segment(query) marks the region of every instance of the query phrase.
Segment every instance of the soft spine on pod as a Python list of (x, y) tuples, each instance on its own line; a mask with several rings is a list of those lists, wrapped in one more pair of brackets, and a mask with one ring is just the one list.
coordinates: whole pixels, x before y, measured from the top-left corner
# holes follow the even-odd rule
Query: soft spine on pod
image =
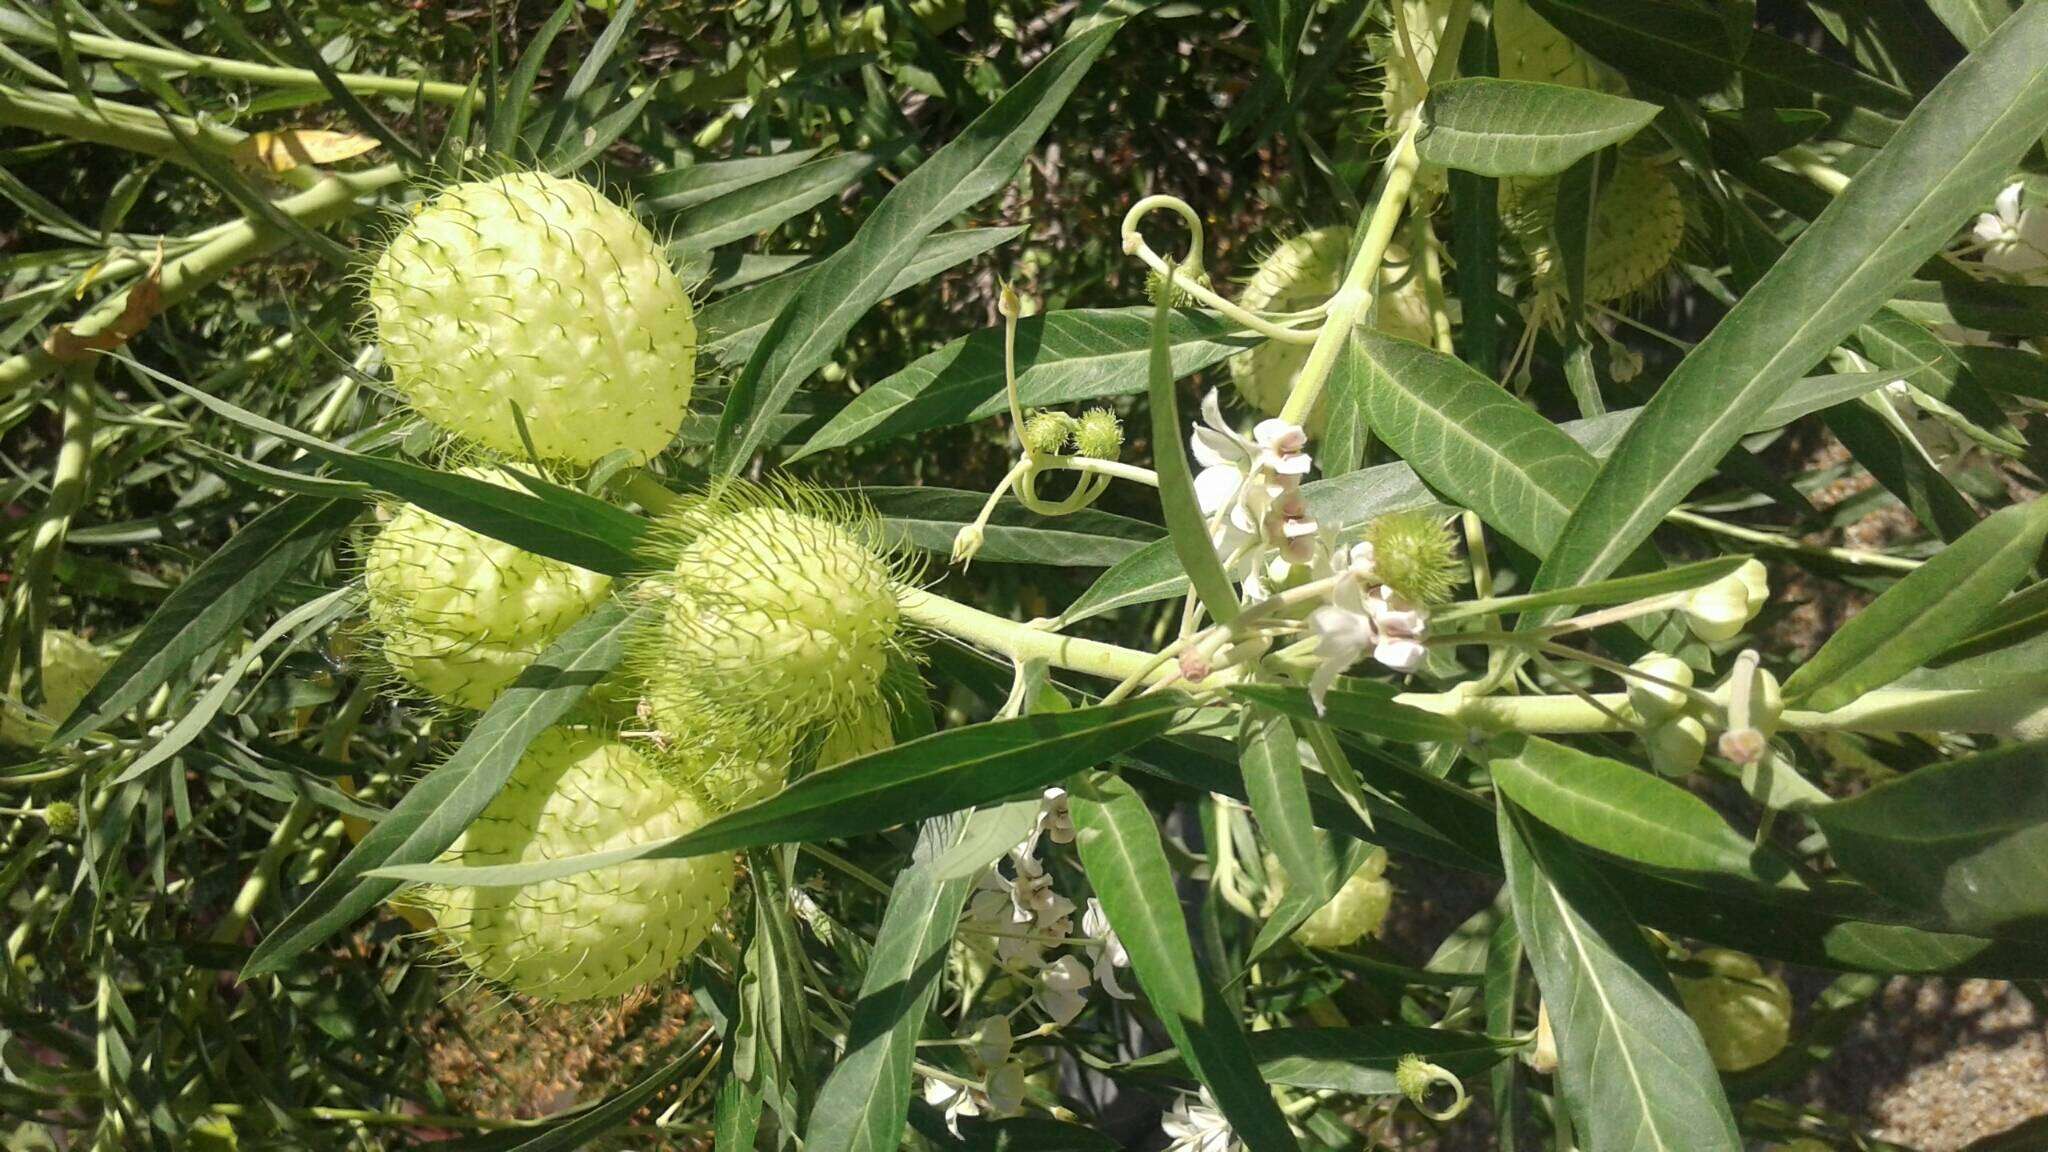
[(621, 450), (638, 462), (665, 448), (679, 429), (690, 400), (697, 340), (692, 302), (658, 242), (636, 217), (588, 185), (535, 171), (453, 184), (415, 211), (378, 260), (369, 278), (368, 299), (393, 383), (420, 414), (441, 428), (511, 457), (526, 453), (512, 409), (518, 408), (539, 457), (584, 465)]
[[(1253, 311), (1281, 313), (1305, 310), (1322, 305), (1341, 285), (1351, 237), (1350, 228), (1333, 225), (1298, 234), (1273, 249), (1260, 262), (1238, 297), (1239, 305)], [(1234, 356), (1228, 361), (1232, 381), (1247, 404), (1268, 415), (1278, 415), (1306, 359), (1310, 346), (1268, 340)], [(1388, 247), (1373, 326), (1387, 334), (1426, 343), (1434, 339), (1430, 311), (1420, 276), (1414, 275), (1404, 248), (1399, 243)]]
[[(487, 537), (412, 505), (402, 505), (392, 515), (365, 550), (363, 577), (368, 596), (368, 619), (384, 661), (401, 679), (438, 700), (461, 708), (484, 709), (557, 637), (609, 593), (610, 578)], [(501, 469), (470, 467), (458, 473), (511, 488), (513, 480)]]
[(1379, 931), (1391, 906), (1393, 888), (1383, 875), (1388, 862), (1385, 850), (1376, 848), (1330, 900), (1315, 911), (1295, 929), (1292, 938), (1305, 946), (1321, 948), (1342, 948)]
[[(712, 854), (686, 858), (636, 861), (516, 887), (444, 886), (423, 896), (452, 952), (480, 976), (537, 1000), (572, 1001), (617, 996), (668, 974), (699, 945), (731, 897), (734, 867), (730, 855)], [(535, 738), (499, 794), (444, 857), (465, 867), (532, 863), (621, 848), (688, 833), (706, 824), (712, 815), (699, 795), (664, 778), (631, 746), (597, 733), (556, 727)]]
[[(1687, 213), (1681, 192), (1664, 164), (1642, 153), (1623, 150), (1612, 165), (1604, 167), (1589, 221), (1586, 246), (1584, 298), (1593, 304), (1625, 301), (1653, 287), (1681, 248), (1686, 232)], [(1557, 212), (1557, 181), (1553, 178), (1502, 181), (1503, 221), (1527, 254), (1540, 294), (1560, 297), (1564, 291), (1563, 272), (1550, 236)]]
[(0, 742), (32, 747), (41, 743), (66, 719), (109, 666), (110, 659), (88, 641), (74, 633), (58, 629), (44, 629), (40, 642), (43, 702), (32, 713), (20, 702), (22, 675), (18, 667), (12, 675), (6, 696), (0, 698)]
[(792, 486), (732, 482), (707, 495), (682, 502), (662, 519), (654, 535), (663, 566), (641, 589), (661, 607), (659, 621), (634, 643), (631, 663), (645, 686), (645, 713), (667, 749), (669, 769), (697, 782), (719, 807), (739, 807), (781, 786), (797, 748), (814, 732), (823, 743), (820, 764), (877, 749), (888, 730), (888, 709), (881, 690), (883, 676), (902, 645), (898, 563), (866, 542), (878, 538), (879, 524), (862, 505)]

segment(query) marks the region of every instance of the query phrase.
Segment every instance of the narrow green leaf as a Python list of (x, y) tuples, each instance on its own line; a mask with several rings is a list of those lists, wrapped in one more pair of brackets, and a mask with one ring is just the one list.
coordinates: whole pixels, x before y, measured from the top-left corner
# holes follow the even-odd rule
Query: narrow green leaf
[(1205, 978), (1197, 965), (1174, 880), (1153, 815), (1136, 791), (1115, 776), (1101, 774), (1069, 796), (1076, 829), (1076, 848), (1113, 928), (1127, 951), (1141, 988), (1185, 1061), (1209, 1089), (1239, 1138), (1254, 1152), (1293, 1152), (1296, 1144), (1255, 1063), (1236, 1009), (1221, 997), (1217, 981)]
[(677, 1083), (712, 1034), (707, 1030), (682, 1053), (650, 1072), (632, 1085), (572, 1117), (551, 1125), (543, 1133), (507, 1147), (506, 1152), (567, 1152), (586, 1147), (599, 1136), (625, 1124), (661, 1092)]
[[(901, 1145), (914, 1088), (912, 1062), (973, 877), (971, 871), (945, 877), (939, 866), (984, 812), (969, 818), (955, 814), (928, 820), (921, 829), (911, 865), (898, 874), (892, 888), (853, 1010), (845, 1048), (820, 1092), (805, 1137), (805, 1147), (820, 1152), (890, 1152)], [(990, 859), (1016, 842), (995, 847)]]
[(1516, 737), (1501, 739), (1486, 756), (1491, 781), (1522, 810), (1579, 843), (1624, 860), (1685, 875), (1700, 883), (1734, 880), (1740, 885), (1805, 887), (1787, 859), (1734, 829), (1703, 800), (1652, 773), (1537, 737)]
[(284, 581), (312, 559), (325, 553), (364, 508), (355, 501), (294, 495), (269, 510), (232, 535), (223, 547), (209, 556), (173, 590), (107, 672), (103, 674), (50, 739), (48, 747), (63, 747), (96, 730), (142, 701), (231, 634)]
[(2048, 537), (2048, 501), (2037, 500), (1995, 513), (1882, 594), (1841, 628), (1810, 660), (1798, 668), (1783, 686), (1788, 700), (1821, 711), (1831, 711), (1917, 668), (1952, 645), (1970, 636), (1989, 620), (2003, 598), (2031, 572)]
[(1285, 714), (1254, 706), (1245, 708), (1239, 738), (1241, 772), (1260, 829), (1284, 870), (1289, 891), (1301, 890), (1313, 898), (1312, 909), (1328, 901), (1333, 893), (1327, 853), (1319, 843), (1294, 727)]
[(1640, 575), (1615, 578), (1582, 586), (1543, 593), (1472, 600), (1441, 607), (1432, 613), (1432, 622), (1443, 623), (1489, 613), (1511, 614), (1564, 605), (1581, 607), (1625, 603), (1684, 591), (1709, 584), (1739, 569), (1750, 557), (1735, 554)]
[(678, 858), (770, 844), (846, 838), (1039, 790), (1131, 746), (1159, 735), (1171, 724), (1178, 702), (1166, 696), (1149, 696), (1113, 705), (1033, 715), (946, 731), (808, 775), (774, 796), (720, 818), (691, 833), (624, 848), (530, 864), (497, 866), (415, 865), (379, 870), (377, 876), (417, 882), (456, 882), (473, 886), (519, 886), (636, 860)]
[(702, 162), (636, 177), (628, 182), (636, 208), (653, 215), (661, 216), (693, 207), (723, 195), (741, 190), (796, 169), (816, 157), (822, 149), (810, 148), (727, 160)]
[(1632, 137), (1658, 115), (1659, 106), (1584, 88), (1486, 77), (1468, 77), (1432, 86), (1424, 103), (1416, 147), (1423, 162), (1492, 177), (1531, 177), (1558, 175), (1584, 157)]
[[(1162, 537), (1158, 526), (1091, 508), (1059, 517), (1038, 515), (1007, 499), (998, 505), (986, 528), (983, 545), (975, 555), (975, 562), (1018, 563), (1057, 566), (1109, 566)], [(975, 520), (988, 497), (983, 493), (924, 487), (866, 487), (856, 490), (881, 516), (890, 542), (946, 557), (959, 530)]]
[(1555, 832), (1503, 804), (1500, 809), (1500, 838), (1516, 922), (1549, 1011), (1559, 1053), (1557, 1081), (1579, 1137), (1589, 1152), (1740, 1152), (1742, 1144), (1713, 1065), (1697, 1029), (1678, 1002), (1669, 979), (1620, 901)]
[(297, 907), (260, 942), (243, 969), (244, 980), (281, 972), (300, 954), (342, 929), (400, 887), (398, 882), (369, 874), (382, 865), (419, 863), (435, 859), (451, 845), (497, 795), (533, 738), (568, 714), (594, 684), (619, 664), (627, 637), (651, 609), (631, 614), (621, 605), (600, 605), (542, 653), (487, 710), (454, 754), (418, 782)]
[(528, 103), (548, 49), (576, 10), (578, 0), (563, 0), (550, 17), (526, 42), (504, 89), (496, 95), (487, 134), (488, 152), (500, 156), (511, 156), (525, 121)]
[(1842, 868), (1882, 894), (1939, 915), (1944, 923), (1966, 932), (2030, 935), (2038, 939), (2048, 931), (2048, 788), (2043, 787), (2043, 769), (2048, 763), (2048, 741), (2036, 741), (1923, 768), (1852, 798), (1806, 811), (1827, 836), (1829, 848)]
[(1178, 413), (1170, 347), (1171, 293), (1160, 293), (1153, 314), (1148, 388), (1152, 438), (1160, 504), (1171, 542), (1181, 567), (1212, 620), (1225, 625), (1235, 619), (1240, 609), (1235, 588), (1218, 559), (1206, 518), (1199, 505), (1182, 439), (1184, 432)]
[(1602, 469), (1540, 571), (1531, 591), (1544, 591), (1604, 578), (1632, 553), (1797, 376), (1826, 355), (1867, 318), (1988, 199), (2021, 156), (2048, 128), (2048, 6), (2028, 5), (1938, 85), (1889, 143), (1668, 378)]
[(877, 169), (884, 158), (871, 152), (843, 153), (813, 161), (799, 168), (704, 201), (682, 213), (674, 222), (669, 249), (680, 256), (700, 253), (765, 232), (845, 191)]
[[(1002, 328), (995, 326), (955, 340), (864, 390), (799, 449), (793, 459), (838, 447), (881, 440), (982, 419), (1007, 409)], [(1130, 308), (1061, 310), (1019, 320), (1015, 346), (1019, 402), (1028, 409), (1145, 391), (1152, 336), (1151, 307)], [(1168, 340), (1174, 379), (1222, 361), (1250, 343), (1232, 336), (1235, 326), (1209, 313), (1176, 310), (1168, 318)]]
[(1910, 280), (1898, 286), (1891, 299), (1891, 309), (1909, 318), (1931, 326), (1951, 325), (2002, 335), (2032, 337), (2048, 335), (2048, 285), (2027, 285), (1988, 281), (1938, 281)]
[(714, 472), (729, 476), (744, 467), (760, 445), (768, 421), (780, 412), (802, 381), (827, 361), (852, 325), (887, 294), (889, 286), (927, 236), (961, 212), (1004, 186), (1120, 25), (1108, 24), (1061, 44), (953, 140), (900, 182), (871, 214), (852, 241), (818, 266), (776, 317), (735, 382), (712, 463)]
[[(742, 362), (751, 355), (778, 312), (816, 270), (813, 266), (798, 268), (713, 301), (698, 316), (700, 347), (728, 362)], [(885, 299), (984, 253), (1024, 233), (1021, 227), (959, 229), (937, 233), (924, 239), (911, 262), (900, 271), (890, 285)]]

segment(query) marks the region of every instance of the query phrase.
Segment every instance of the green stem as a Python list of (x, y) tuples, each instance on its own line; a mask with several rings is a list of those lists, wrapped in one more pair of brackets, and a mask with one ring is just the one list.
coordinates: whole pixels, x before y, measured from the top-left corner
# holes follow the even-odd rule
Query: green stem
[[(311, 70), (261, 64), (197, 54), (105, 36), (72, 31), (69, 38), (74, 49), (87, 55), (147, 65), (188, 75), (230, 79), (283, 88), (319, 88), (322, 80)], [(436, 103), (456, 104), (475, 97), (470, 88), (452, 83), (355, 73), (341, 73), (339, 79), (352, 92), (411, 98), (417, 96)], [(54, 49), (59, 41), (53, 27), (16, 13), (0, 10), (0, 34)]]
[[(288, 237), (264, 223), (246, 218), (223, 229), (199, 248), (164, 264), (161, 274), (161, 308), (174, 306), (242, 264), (283, 247)], [(359, 198), (404, 181), (405, 173), (398, 165), (386, 165), (358, 172), (329, 175), (311, 188), (275, 203), (278, 210), (307, 225), (324, 224), (364, 210)], [(40, 344), (0, 362), (0, 398), (7, 397), (57, 366), (57, 360)], [(120, 317), (127, 303), (125, 291), (103, 300), (71, 327), (76, 335), (87, 338), (106, 329)]]
[(1361, 247), (1336, 294), (1330, 298), (1329, 313), (1278, 417), (1297, 426), (1308, 423), (1342, 347), (1374, 298), (1378, 276), (1421, 162), (1414, 146), (1415, 124), (1411, 124), (1401, 137), (1389, 165), (1384, 186), (1376, 204)]

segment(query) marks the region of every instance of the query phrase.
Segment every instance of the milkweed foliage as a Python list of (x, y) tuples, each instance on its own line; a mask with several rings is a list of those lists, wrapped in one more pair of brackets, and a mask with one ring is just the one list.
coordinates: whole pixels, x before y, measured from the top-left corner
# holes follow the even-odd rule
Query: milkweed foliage
[[(1117, 1148), (1579, 1147), (1595, 1152), (1873, 1147), (1863, 1118), (1800, 1107), (1797, 1091), (1893, 975), (2048, 978), (2048, 586), (2046, 582), (2048, 2), (1748, 3), (1737, 0), (1262, 0), (1258, 3), (497, 3), (0, 1), (0, 445), (6, 458), (0, 629), (0, 1138), (32, 1149)], [(601, 1067), (566, 1095), (512, 1079), (504, 1035), (562, 1079)]]

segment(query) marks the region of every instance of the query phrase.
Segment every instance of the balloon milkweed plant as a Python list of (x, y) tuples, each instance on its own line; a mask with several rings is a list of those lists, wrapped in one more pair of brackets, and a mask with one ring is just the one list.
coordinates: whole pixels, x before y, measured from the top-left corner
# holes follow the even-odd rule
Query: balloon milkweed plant
[[(1831, 5), (1758, 20), (1738, 6), (1547, 0), (1378, 0), (1231, 13), (896, 4), (814, 22), (565, 3), (511, 67), (462, 84), (426, 79), (403, 36), (313, 44), (284, 4), (270, 63), (243, 29), (187, 50), (106, 4), (1, 14), (0, 123), (49, 137), (11, 150), (32, 176), (0, 182), (45, 244), (8, 259), (0, 316), (27, 345), (0, 366), (0, 432), (20, 439), (0, 666), (0, 894), (9, 912), (0, 1012), (9, 1148), (377, 1148), (456, 1134), (497, 1147), (1161, 1147), (1183, 1152), (1396, 1146), (1457, 1125), (1467, 1142), (1609, 1149), (1865, 1148), (1862, 1120), (1801, 1106), (1797, 1090), (1893, 975), (2041, 979), (2048, 714), (2042, 431), (2048, 228), (2035, 154), (2048, 125), (2048, 5), (1931, 6), (1925, 22), (1849, 36)], [(547, 1117), (480, 1107), (449, 1053), (508, 1026), (547, 1061), (604, 1063), (612, 1081)], [(1215, 156), (1146, 170), (1150, 189), (1201, 171), (1217, 186), (1133, 195), (1089, 135), (1181, 134), (1183, 117), (1217, 136)], [(90, 211), (38, 190), (71, 141), (142, 158)], [(702, 19), (726, 70), (661, 73), (680, 22)], [(258, 124), (317, 98), (358, 132)], [(214, 195), (244, 215), (197, 232), (180, 215)], [(1034, 232), (963, 224), (996, 196)], [(194, 104), (172, 81), (269, 89)], [(589, 31), (565, 74), (545, 70), (551, 44)]]

